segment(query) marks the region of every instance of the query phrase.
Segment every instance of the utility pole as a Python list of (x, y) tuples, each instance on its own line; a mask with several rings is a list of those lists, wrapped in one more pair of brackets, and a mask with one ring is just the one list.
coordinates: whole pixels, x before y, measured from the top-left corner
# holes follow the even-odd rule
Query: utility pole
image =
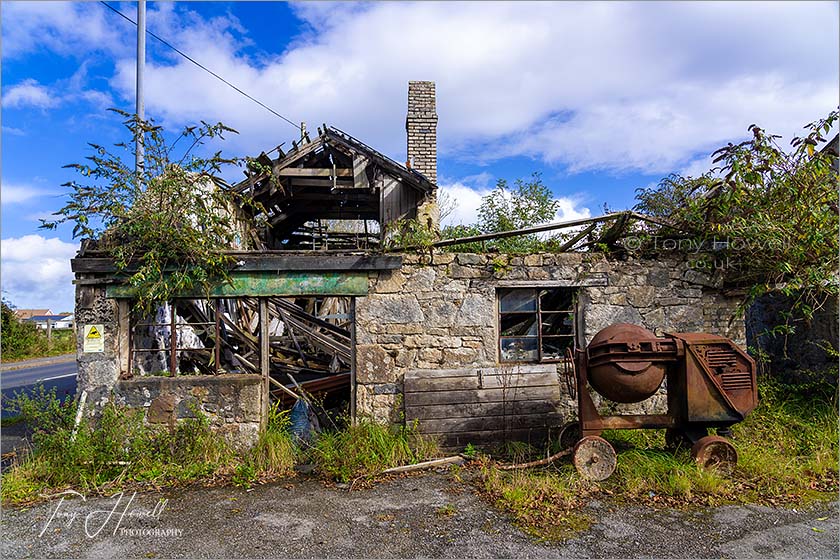
[[(136, 76), (136, 114), (138, 121), (138, 125), (142, 125), (142, 123), (145, 119), (144, 112), (143, 84), (145, 61), (146, 17), (146, 4), (145, 0), (139, 0), (137, 10), (137, 53)], [(135, 170), (139, 180), (142, 176), (144, 161), (144, 136), (142, 128), (139, 128), (136, 140), (136, 151)]]

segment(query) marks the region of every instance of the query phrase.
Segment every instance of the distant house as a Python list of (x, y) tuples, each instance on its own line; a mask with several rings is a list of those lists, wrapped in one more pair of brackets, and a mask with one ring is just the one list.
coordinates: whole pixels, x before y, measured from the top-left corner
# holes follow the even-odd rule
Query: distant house
[(72, 314), (59, 315), (47, 314), (35, 315), (25, 320), (35, 323), (39, 329), (46, 329), (49, 322), (53, 329), (69, 329), (74, 327), (74, 315)]
[(15, 315), (21, 320), (28, 320), (36, 316), (54, 315), (50, 309), (15, 309)]

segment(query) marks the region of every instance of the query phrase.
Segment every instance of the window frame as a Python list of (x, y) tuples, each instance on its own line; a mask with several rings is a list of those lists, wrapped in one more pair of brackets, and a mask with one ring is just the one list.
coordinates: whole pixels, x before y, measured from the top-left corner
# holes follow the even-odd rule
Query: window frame
[[(567, 335), (544, 335), (548, 338), (566, 338), (571, 339), (571, 347), (575, 347), (577, 339), (577, 316), (578, 290), (573, 287), (558, 286), (548, 287), (524, 286), (520, 287), (511, 287), (497, 288), (496, 293), (497, 331), (497, 342), (498, 362), (506, 364), (525, 363), (559, 363), (565, 361), (565, 355), (554, 358), (545, 358), (543, 352), (543, 315), (550, 315), (569, 314), (572, 319), (572, 333)], [(537, 339), (537, 356), (535, 360), (505, 360), (502, 343), (507, 339), (521, 339), (524, 338)], [(505, 316), (534, 316), (537, 324), (537, 336), (503, 336), (502, 321)], [(536, 305), (534, 310), (524, 311), (502, 311), (502, 295), (516, 291), (529, 292)], [(571, 308), (560, 310), (542, 310), (542, 291), (565, 290), (571, 293)]]

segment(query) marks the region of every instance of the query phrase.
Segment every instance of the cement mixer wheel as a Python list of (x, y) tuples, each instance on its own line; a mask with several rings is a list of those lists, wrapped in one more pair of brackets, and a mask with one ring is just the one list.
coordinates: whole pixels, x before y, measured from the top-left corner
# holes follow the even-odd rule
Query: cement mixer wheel
[(584, 478), (595, 481), (603, 481), (610, 477), (616, 467), (616, 454), (610, 443), (598, 436), (586, 436), (579, 440), (574, 449), (573, 462), (578, 473)]
[(691, 456), (701, 468), (709, 470), (716, 470), (722, 473), (726, 474), (731, 473), (737, 463), (738, 456), (735, 448), (730, 441), (725, 438), (718, 436), (706, 436), (699, 439), (691, 448)]

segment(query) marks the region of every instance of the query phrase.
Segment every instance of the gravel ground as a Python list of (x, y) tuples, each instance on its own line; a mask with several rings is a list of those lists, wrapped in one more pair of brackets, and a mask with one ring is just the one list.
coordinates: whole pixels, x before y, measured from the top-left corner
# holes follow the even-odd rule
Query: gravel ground
[[(4, 508), (2, 518), (2, 558), (44, 557), (101, 558), (248, 558), (281, 557), (298, 558), (397, 557), (552, 558), (556, 557), (621, 558), (661, 557), (696, 558), (838, 558), (838, 515), (836, 502), (800, 511), (752, 506), (729, 506), (691, 513), (593, 502), (585, 509), (597, 520), (592, 528), (563, 543), (541, 543), (518, 530), (505, 515), (487, 505), (466, 483), (456, 483), (440, 472), (385, 481), (365, 489), (327, 487), (320, 481), (304, 478), (258, 487), (249, 492), (236, 488), (189, 489), (161, 494), (138, 494), (129, 505), (129, 494), (118, 504), (116, 498), (56, 500), (30, 508)], [(154, 507), (163, 498), (169, 499), (156, 518)]]

